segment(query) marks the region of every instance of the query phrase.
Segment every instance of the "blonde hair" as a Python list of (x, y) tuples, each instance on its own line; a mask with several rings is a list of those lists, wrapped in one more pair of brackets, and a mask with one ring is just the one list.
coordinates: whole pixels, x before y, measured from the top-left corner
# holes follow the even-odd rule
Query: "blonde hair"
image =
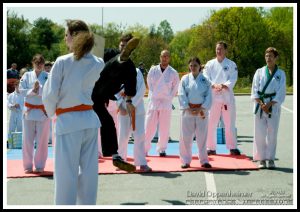
[(73, 39), (72, 49), (73, 49), (75, 59), (78, 60), (82, 58), (85, 54), (91, 51), (94, 45), (94, 36), (92, 32), (91, 33), (86, 23), (80, 20), (67, 20), (67, 27), (69, 32)]
[(28, 71), (27, 68), (22, 68), (19, 73), (20, 78), (22, 78), (23, 75)]
[(33, 66), (35, 64), (41, 63), (44, 64), (45, 62), (45, 60), (42, 54), (36, 54), (33, 56), (32, 62)]

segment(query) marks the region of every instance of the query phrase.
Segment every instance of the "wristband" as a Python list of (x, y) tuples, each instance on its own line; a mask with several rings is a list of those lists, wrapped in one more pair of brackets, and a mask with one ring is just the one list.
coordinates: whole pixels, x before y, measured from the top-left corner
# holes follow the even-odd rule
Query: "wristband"
[(126, 103), (132, 103), (132, 101), (133, 100), (130, 99), (126, 100)]

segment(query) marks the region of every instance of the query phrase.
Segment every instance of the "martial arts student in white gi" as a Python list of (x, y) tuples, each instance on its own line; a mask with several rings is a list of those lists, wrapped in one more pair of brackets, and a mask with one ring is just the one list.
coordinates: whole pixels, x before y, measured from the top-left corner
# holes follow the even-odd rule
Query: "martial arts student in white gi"
[[(116, 101), (111, 100), (110, 99), (107, 107), (107, 110), (112, 117), (115, 124), (116, 130), (117, 133), (118, 131), (118, 106)], [(101, 137), (100, 128), (98, 131), (98, 158), (99, 158), (103, 157), (102, 148)]]
[(7, 102), (7, 106), (10, 111), (9, 123), (8, 134), (8, 139), (11, 139), (11, 133), (14, 132), (22, 132), (22, 111), (24, 103), (24, 96), (22, 95), (21, 94), (19, 90), (19, 80), (18, 80), (16, 81), (15, 82), (15, 88), (14, 92), (13, 92), (8, 95)]
[(236, 112), (235, 99), (233, 89), (237, 80), (238, 74), (238, 70), (236, 64), (232, 61), (226, 57), (227, 45), (224, 41), (219, 41), (216, 45), (216, 58), (209, 61), (206, 64), (203, 71), (204, 76), (209, 80), (212, 86), (212, 105), (209, 111), (208, 131), (207, 140), (207, 150), (208, 155), (216, 154), (216, 140), (217, 134), (216, 132), (220, 117), (222, 115), (224, 121), (225, 131), (226, 147), (230, 150), (230, 155), (240, 155), (240, 152), (237, 148), (237, 140), (235, 127), (236, 117)]
[[(47, 72), (43, 71), (45, 62), (44, 57), (40, 54), (36, 54), (32, 60), (33, 67), (34, 71), (27, 72), (23, 75), (21, 79), (19, 88), (20, 92), (24, 97), (23, 118), (23, 141), (22, 146), (23, 166), (25, 173), (31, 173), (33, 170), (33, 163), (35, 167), (35, 172), (43, 172), (45, 167), (48, 154), (48, 144), (50, 124), (50, 120), (47, 115), (42, 100), (42, 94), (44, 85), (47, 80), (48, 76)], [(36, 151), (34, 151), (34, 142), (36, 142)]]
[(270, 169), (274, 169), (275, 165), (274, 161), (276, 152), (277, 136), (281, 111), (281, 104), (284, 102), (286, 93), (286, 79), (285, 72), (276, 65), (279, 54), (275, 48), (270, 47), (265, 50), (265, 57), (266, 65), (261, 68), (257, 69), (253, 79), (251, 95), (251, 98), (254, 102), (254, 111), (255, 115), (254, 122), (254, 131), (253, 154), (253, 159), (260, 161), (259, 168), (267, 168), (266, 161), (269, 160), (268, 167)]
[(170, 52), (167, 50), (163, 50), (160, 55), (160, 64), (155, 66), (151, 67), (147, 76), (147, 83), (149, 90), (148, 97), (149, 101), (147, 110), (146, 114), (145, 127), (145, 151), (147, 155), (151, 148), (151, 142), (156, 132), (157, 126), (159, 124), (159, 136), (157, 145), (156, 150), (159, 154), (162, 157), (166, 156), (166, 151), (169, 138), (169, 134), (171, 118), (172, 106), (172, 101), (175, 96), (177, 92), (180, 80), (177, 71), (169, 65), (170, 59)]
[(211, 106), (211, 86), (209, 82), (203, 75), (201, 72), (201, 63), (199, 58), (195, 57), (189, 60), (189, 67), (190, 73), (183, 76), (180, 82), (178, 90), (178, 96), (180, 107), (181, 112), (180, 121), (180, 138), (179, 143), (180, 159), (182, 164), (181, 168), (189, 168), (192, 160), (192, 148), (194, 135), (196, 135), (196, 140), (198, 148), (198, 157), (200, 161), (201, 166), (205, 168), (211, 168), (211, 165), (209, 164), (208, 157), (206, 149), (207, 129), (208, 123), (208, 111)]
[(56, 205), (96, 205), (98, 182), (98, 129), (101, 125), (98, 117), (92, 108), (93, 103), (91, 96), (94, 85), (104, 66), (103, 60), (95, 56), (90, 52), (94, 45), (94, 37), (87, 24), (80, 20), (67, 20), (67, 26), (65, 34), (65, 41), (71, 53), (58, 57), (53, 66), (49, 75), (49, 78), (45, 85), (43, 93), (43, 100), (48, 116), (53, 117), (56, 113), (55, 136), (55, 147), (54, 162), (55, 166), (54, 173), (54, 180), (55, 188), (54, 197)]
[(145, 150), (145, 129), (144, 125), (145, 119), (145, 113), (144, 102), (143, 98), (146, 90), (146, 88), (142, 72), (138, 68), (137, 71), (137, 89), (136, 87), (137, 92), (135, 96), (131, 99), (132, 103), (135, 107), (135, 128), (133, 131), (131, 122), (133, 118), (129, 116), (126, 107), (126, 98), (119, 93), (118, 98), (119, 111), (118, 116), (119, 127), (118, 136), (118, 153), (125, 161), (127, 157), (127, 150), (129, 137), (133, 132), (134, 142), (134, 151), (133, 155), (134, 159), (134, 165), (140, 167), (139, 172), (149, 172), (153, 170), (147, 165)]

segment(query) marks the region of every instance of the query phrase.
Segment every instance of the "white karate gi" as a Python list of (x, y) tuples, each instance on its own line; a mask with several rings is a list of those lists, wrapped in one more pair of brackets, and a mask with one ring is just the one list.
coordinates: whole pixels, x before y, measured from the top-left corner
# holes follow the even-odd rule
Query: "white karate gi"
[[(24, 104), (23, 111), (23, 135), (22, 148), (23, 164), (24, 170), (33, 170), (33, 159), (36, 169), (44, 169), (48, 155), (48, 142), (50, 125), (50, 120), (46, 114), (40, 109), (35, 109), (27, 108)], [(48, 77), (48, 73), (44, 71), (40, 72), (39, 76), (37, 78), (35, 70), (28, 72), (24, 73), (20, 81), (19, 88), (21, 95), (25, 96), (24, 100), (25, 104), (26, 102), (33, 105), (43, 105), (42, 99), (42, 95), (43, 87)], [(38, 79), (40, 86), (38, 93), (33, 92), (34, 84)], [(34, 140), (36, 143), (36, 150), (34, 153)]]
[[(92, 110), (66, 112), (57, 116), (55, 127), (55, 169), (54, 173), (55, 187), (55, 204), (67, 204), (71, 205), (76, 204), (96, 204), (98, 179), (98, 129), (100, 126), (100, 121), (96, 113)], [(75, 60), (72, 53), (57, 58), (51, 70), (48, 80), (45, 85), (43, 95), (43, 100), (47, 113), (52, 118), (57, 108), (68, 108), (80, 105), (93, 105), (91, 98), (92, 91), (96, 81), (99, 77), (104, 65), (103, 60), (94, 56), (90, 53), (85, 54), (80, 60)]]
[[(198, 156), (201, 165), (209, 162), (207, 153), (206, 148), (207, 132), (208, 120), (208, 110), (210, 109), (212, 100), (211, 99), (211, 86), (208, 80), (200, 73), (195, 79), (191, 72), (188, 74), (183, 76), (180, 82), (178, 90), (178, 98), (180, 106), (181, 113), (180, 120), (180, 139), (179, 143), (180, 151), (180, 159), (182, 164), (190, 164), (192, 157), (192, 152), (193, 138), (196, 134), (196, 140), (198, 148)], [(188, 110), (190, 108), (189, 103), (194, 104), (201, 104), (201, 107), (204, 108), (204, 114), (205, 118), (203, 120), (200, 116), (200, 114), (196, 115), (192, 115)]]
[[(279, 68), (274, 75), (270, 83), (266, 89), (265, 94), (277, 93), (272, 99), (272, 101), (278, 102), (272, 106), (271, 118), (264, 111), (260, 118), (260, 107), (255, 116), (254, 121), (254, 131), (253, 154), (253, 160), (273, 160), (275, 159), (277, 139), (281, 109), (281, 104), (284, 102), (286, 93), (286, 79), (285, 72)], [(266, 66), (264, 66), (256, 71), (255, 75), (254, 75), (251, 94), (251, 98), (254, 102), (254, 112), (256, 107), (256, 103), (255, 98), (259, 98), (258, 91), (262, 91), (267, 81)], [(267, 103), (271, 101), (271, 98), (265, 98), (263, 103)]]
[(224, 84), (229, 88), (218, 91), (216, 89), (212, 89), (212, 105), (209, 111), (208, 131), (207, 140), (207, 150), (216, 150), (216, 139), (217, 135), (216, 131), (221, 115), (222, 115), (224, 123), (225, 129), (225, 133), (226, 145), (227, 149), (237, 149), (237, 142), (235, 126), (236, 116), (236, 112), (235, 99), (233, 89), (237, 80), (238, 70), (236, 64), (232, 61), (225, 57), (222, 63), (218, 62), (217, 58), (211, 60), (207, 62), (203, 71), (204, 76), (210, 81), (211, 85), (218, 84)]
[[(22, 111), (24, 103), (24, 96), (20, 94), (22, 93), (17, 93), (16, 90), (15, 91), (9, 94), (7, 98), (7, 106), (10, 111), (9, 124), (8, 132), (9, 134), (9, 138), (11, 138), (11, 132), (16, 132), (14, 131), (21, 132), (22, 132)], [(18, 108), (15, 107), (16, 104), (19, 104), (20, 107)]]
[(177, 91), (180, 80), (177, 71), (169, 65), (162, 73), (160, 65), (156, 65), (151, 68), (147, 76), (147, 82), (149, 90), (148, 97), (149, 101), (147, 110), (146, 114), (145, 127), (145, 150), (147, 154), (151, 148), (151, 142), (155, 134), (157, 129), (157, 124), (159, 127), (159, 137), (156, 149), (157, 152), (166, 151), (168, 142), (171, 118), (172, 106), (172, 100), (175, 96)]
[[(118, 113), (119, 128), (118, 137), (118, 152), (121, 157), (126, 160), (127, 156), (127, 150), (129, 137), (132, 131), (134, 139), (134, 165), (139, 166), (143, 165), (147, 165), (145, 150), (145, 129), (144, 125), (145, 119), (145, 113), (144, 102), (143, 98), (146, 90), (146, 88), (144, 80), (143, 75), (139, 69), (137, 69), (137, 84), (136, 88), (137, 92), (135, 96), (132, 99), (132, 103), (135, 107), (136, 122), (134, 132), (132, 129), (131, 118), (128, 114), (126, 115), (121, 115), (121, 113)], [(124, 98), (119, 98), (118, 103), (122, 107), (126, 110), (126, 103)]]

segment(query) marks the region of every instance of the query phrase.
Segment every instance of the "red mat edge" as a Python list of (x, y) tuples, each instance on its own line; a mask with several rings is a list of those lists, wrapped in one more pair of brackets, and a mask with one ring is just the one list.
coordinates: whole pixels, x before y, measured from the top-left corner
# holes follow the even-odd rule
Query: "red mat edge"
[[(171, 171), (167, 170), (153, 169), (153, 171), (148, 173), (142, 172), (137, 171), (132, 173), (128, 173), (124, 171), (120, 170), (120, 171), (107, 171), (103, 172), (99, 171), (98, 175), (115, 174), (144, 174), (159, 173), (178, 172), (182, 172), (203, 171), (232, 171), (239, 170), (237, 171), (255, 170), (259, 170), (259, 169), (245, 154), (239, 155), (218, 154), (216, 155), (211, 155), (209, 156), (209, 160), (213, 166), (213, 164), (214, 163), (210, 161), (215, 157), (222, 157), (240, 159), (247, 160), (252, 163), (253, 166), (248, 168), (242, 167), (231, 168), (217, 167), (207, 168), (203, 168), (199, 166), (191, 166), (190, 168), (184, 169), (180, 168), (180, 161), (178, 164), (179, 167), (178, 170)], [(39, 177), (46, 177), (53, 176), (53, 171), (48, 171), (47, 168), (47, 164), (45, 172), (41, 173), (35, 173), (25, 174), (21, 176), (7, 176), (7, 178), (18, 178)], [(179, 161), (179, 156), (177, 155), (169, 155), (164, 158), (168, 159), (173, 158), (177, 158)], [(101, 161), (101, 160), (108, 161), (106, 160), (111, 161), (111, 157), (105, 157), (98, 160), (100, 165)], [(149, 156), (145, 159), (154, 158), (158, 158), (165, 159), (158, 156)], [(46, 163), (53, 163), (53, 158), (49, 158)], [(193, 160), (198, 160), (198, 156), (192, 156)], [(128, 161), (132, 163), (133, 159), (129, 157)], [(21, 161), (19, 160), (7, 160), (7, 162), (12, 161)], [(113, 167), (114, 169), (115, 170), (115, 167)]]

